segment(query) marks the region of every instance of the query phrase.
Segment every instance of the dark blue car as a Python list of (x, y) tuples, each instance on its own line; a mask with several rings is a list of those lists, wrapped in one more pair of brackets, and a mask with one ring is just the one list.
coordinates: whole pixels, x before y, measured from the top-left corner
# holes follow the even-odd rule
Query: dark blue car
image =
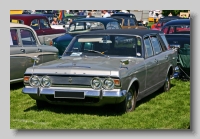
[(59, 56), (60, 58), (63, 54), (68, 45), (71, 41), (75, 35), (86, 32), (94, 31), (98, 30), (115, 29), (121, 29), (120, 24), (118, 21), (118, 20), (111, 18), (81, 18), (83, 19), (78, 19), (73, 21), (69, 26), (68, 31), (66, 34), (61, 36), (54, 39), (53, 40), (53, 44), (59, 51)]

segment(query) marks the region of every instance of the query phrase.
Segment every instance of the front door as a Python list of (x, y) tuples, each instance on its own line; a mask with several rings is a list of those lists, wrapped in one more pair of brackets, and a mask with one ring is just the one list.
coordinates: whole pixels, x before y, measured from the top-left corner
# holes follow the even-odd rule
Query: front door
[(39, 57), (40, 59), (39, 63), (38, 64), (42, 63), (43, 59), (43, 57), (42, 50), (37, 46), (37, 42), (35, 37), (32, 31), (28, 29), (22, 28), (20, 30), (20, 36), (22, 41), (22, 45), (25, 50), (26, 56), (27, 54), (26, 61), (26, 68), (31, 67), (33, 65), (32, 60), (31, 58), (35, 56)]
[(23, 78), (24, 73), (26, 69), (26, 55), (25, 50), (20, 43), (17, 30), (16, 28), (11, 28), (10, 31), (10, 36), (11, 34), (10, 41), (10, 81), (22, 80)]
[(35, 30), (38, 36), (39, 40), (41, 44), (45, 44), (44, 34), (42, 29), (40, 27), (39, 20), (37, 19), (33, 19), (31, 22), (30, 26)]

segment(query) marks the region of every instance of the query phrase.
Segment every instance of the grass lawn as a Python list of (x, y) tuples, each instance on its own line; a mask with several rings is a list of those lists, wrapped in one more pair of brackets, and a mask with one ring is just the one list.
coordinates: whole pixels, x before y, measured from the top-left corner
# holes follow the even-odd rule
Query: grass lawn
[(42, 110), (37, 110), (37, 108), (34, 100), (27, 95), (21, 93), (23, 85), (22, 83), (11, 85), (10, 90), (10, 128), (13, 129), (188, 129), (190, 122), (190, 82), (175, 80), (174, 78), (171, 82), (172, 86), (171, 91), (164, 93), (158, 91), (146, 98), (138, 102), (135, 111), (121, 115), (113, 110), (112, 107), (80, 107), (58, 106), (54, 106), (48, 107)]

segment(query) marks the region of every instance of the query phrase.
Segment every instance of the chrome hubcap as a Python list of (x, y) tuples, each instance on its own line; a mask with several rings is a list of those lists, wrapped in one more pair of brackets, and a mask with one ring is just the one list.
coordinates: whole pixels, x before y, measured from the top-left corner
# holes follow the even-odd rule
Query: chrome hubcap
[(134, 103), (134, 101), (133, 97), (134, 97), (132, 93), (129, 92), (127, 96), (127, 108), (128, 110), (132, 108)]
[(169, 80), (167, 76), (165, 83), (165, 89), (168, 90), (169, 88)]

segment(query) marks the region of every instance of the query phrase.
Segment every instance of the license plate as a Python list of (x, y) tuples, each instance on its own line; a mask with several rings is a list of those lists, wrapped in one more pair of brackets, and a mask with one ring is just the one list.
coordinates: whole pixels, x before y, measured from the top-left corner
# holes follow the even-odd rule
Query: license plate
[(54, 98), (69, 98), (80, 99), (84, 99), (85, 97), (84, 92), (69, 92), (55, 91)]

